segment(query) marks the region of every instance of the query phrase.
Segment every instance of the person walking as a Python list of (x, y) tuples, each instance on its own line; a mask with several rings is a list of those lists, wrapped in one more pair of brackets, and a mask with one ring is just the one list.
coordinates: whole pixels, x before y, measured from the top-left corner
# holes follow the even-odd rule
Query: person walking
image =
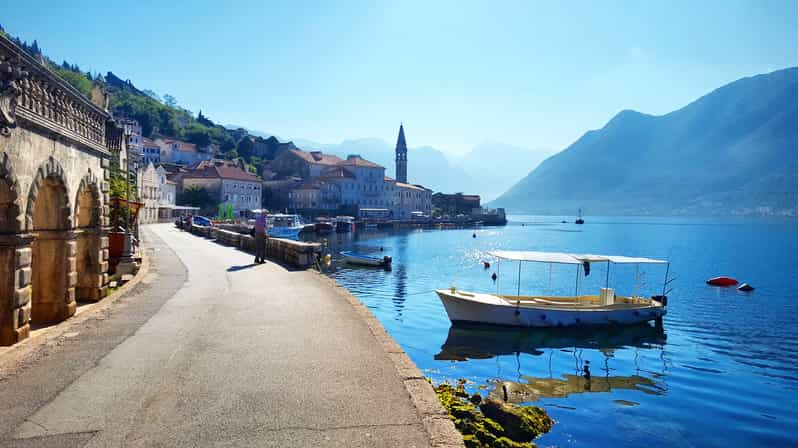
[(255, 246), (255, 263), (258, 264), (265, 263), (266, 230), (266, 216), (264, 212), (260, 212), (256, 217), (254, 230)]

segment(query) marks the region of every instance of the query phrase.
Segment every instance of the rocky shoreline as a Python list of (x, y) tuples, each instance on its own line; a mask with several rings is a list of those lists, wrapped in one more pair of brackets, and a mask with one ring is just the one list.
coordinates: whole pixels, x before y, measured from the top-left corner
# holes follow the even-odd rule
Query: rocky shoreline
[(460, 379), (455, 387), (445, 382), (433, 387), (439, 399), (463, 437), (466, 447), (473, 448), (493, 447), (510, 448), (531, 448), (537, 446), (532, 442), (535, 438), (551, 429), (553, 421), (543, 408), (535, 406), (516, 405), (491, 396), (484, 398), (478, 393), (470, 394), (465, 389), (466, 380)]

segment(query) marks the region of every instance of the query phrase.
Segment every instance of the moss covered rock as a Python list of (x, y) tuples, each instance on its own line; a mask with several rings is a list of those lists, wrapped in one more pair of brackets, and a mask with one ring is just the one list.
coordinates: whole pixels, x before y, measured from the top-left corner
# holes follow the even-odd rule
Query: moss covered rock
[(504, 403), (491, 398), (483, 399), (479, 394), (469, 395), (465, 390), (465, 381), (461, 379), (455, 387), (446, 382), (434, 387), (438, 398), (449, 413), (457, 428), (463, 435), (465, 445), (470, 448), (498, 447), (503, 448), (531, 448), (535, 446), (531, 441), (539, 435), (548, 431), (553, 423), (544, 410), (538, 407), (520, 406)]

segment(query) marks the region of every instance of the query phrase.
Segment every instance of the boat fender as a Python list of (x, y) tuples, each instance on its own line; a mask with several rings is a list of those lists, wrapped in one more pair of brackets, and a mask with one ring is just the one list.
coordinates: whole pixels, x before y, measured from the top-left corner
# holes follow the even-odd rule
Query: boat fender
[(476, 238), (477, 237), (475, 232), (474, 234), (473, 232), (472, 237), (472, 238)]
[(331, 264), (331, 261), (332, 259), (330, 254), (326, 254), (325, 258), (324, 258), (326, 266), (328, 266), (328, 268)]
[(497, 274), (494, 272), (491, 277), (494, 282), (497, 280)]
[(591, 379), (590, 366), (590, 361), (588, 360), (586, 360), (584, 366), (583, 365), (584, 378), (589, 381)]
[(743, 283), (737, 288), (738, 290), (746, 292), (753, 291), (755, 288), (750, 285), (746, 283)]
[(488, 261), (484, 261), (483, 263), (484, 269), (489, 269), (491, 265), (490, 264)]
[(386, 264), (391, 264), (392, 262), (392, 257), (390, 256), (384, 256), (383, 258), (383, 262)]
[(667, 306), (668, 302), (667, 296), (663, 295), (656, 295), (651, 297), (652, 300), (658, 302), (662, 304), (662, 306)]

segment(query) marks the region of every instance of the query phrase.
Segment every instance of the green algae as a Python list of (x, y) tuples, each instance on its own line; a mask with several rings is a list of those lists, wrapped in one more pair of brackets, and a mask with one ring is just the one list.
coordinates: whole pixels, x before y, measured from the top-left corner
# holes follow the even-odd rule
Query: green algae
[(466, 380), (459, 380), (455, 387), (445, 382), (433, 387), (439, 399), (463, 437), (466, 447), (473, 448), (497, 447), (502, 448), (531, 448), (536, 446), (531, 441), (541, 434), (549, 431), (553, 422), (544, 409), (534, 406), (523, 406), (505, 403), (490, 397), (485, 399), (478, 393), (469, 395), (465, 388)]

